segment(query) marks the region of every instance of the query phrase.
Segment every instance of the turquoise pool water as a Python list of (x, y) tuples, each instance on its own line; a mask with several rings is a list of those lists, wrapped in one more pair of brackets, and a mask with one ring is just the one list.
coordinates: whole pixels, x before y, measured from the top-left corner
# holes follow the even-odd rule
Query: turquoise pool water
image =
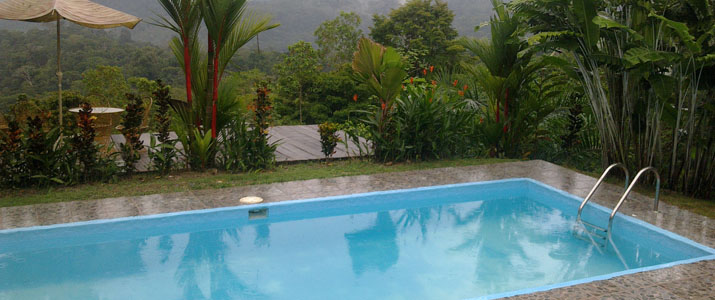
[[(604, 249), (574, 236), (574, 222), (579, 199), (527, 178), (501, 181), (385, 192), (173, 214), (0, 231), (0, 299), (463, 299), (507, 295), (536, 288), (586, 281), (597, 276), (628, 272), (690, 260), (713, 258), (714, 250), (631, 218), (618, 216), (614, 224), (614, 242), (620, 256), (609, 247)], [(603, 225), (607, 222), (607, 211), (596, 205), (589, 205), (584, 211), (584, 220)], [(249, 210), (267, 209), (267, 216), (249, 219)]]

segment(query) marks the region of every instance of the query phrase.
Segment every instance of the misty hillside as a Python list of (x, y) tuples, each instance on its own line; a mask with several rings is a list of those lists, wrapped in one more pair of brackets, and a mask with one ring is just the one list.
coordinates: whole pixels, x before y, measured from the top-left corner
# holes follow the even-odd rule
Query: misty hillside
[[(250, 6), (259, 12), (269, 14), (274, 17), (274, 21), (282, 25), (260, 36), (261, 48), (283, 51), (289, 45), (300, 40), (313, 41), (313, 32), (321, 22), (336, 17), (340, 11), (353, 11), (359, 14), (363, 20), (363, 31), (368, 33), (368, 27), (372, 24), (372, 14), (387, 14), (390, 10), (399, 6), (405, 0), (304, 0), (300, 1), (292, 0), (249, 0)], [(156, 18), (156, 13), (161, 13), (162, 9), (157, 0), (93, 0), (104, 5), (127, 12), (144, 19), (131, 33), (132, 39), (139, 41), (150, 42), (164, 47), (173, 35), (170, 31), (149, 24)], [(476, 25), (487, 20), (491, 14), (491, 4), (489, 0), (448, 0), (448, 5), (455, 13), (454, 27), (459, 31), (460, 35), (475, 35), (473, 30)], [(0, 20), (0, 29), (21, 30), (49, 25), (39, 25), (23, 22), (15, 22)], [(112, 29), (116, 32), (127, 29)]]

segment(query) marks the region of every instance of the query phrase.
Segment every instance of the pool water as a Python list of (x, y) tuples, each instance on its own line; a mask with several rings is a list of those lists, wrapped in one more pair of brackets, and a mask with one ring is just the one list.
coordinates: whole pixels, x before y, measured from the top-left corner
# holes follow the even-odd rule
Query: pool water
[[(619, 216), (614, 224), (613, 245), (604, 248), (576, 237), (574, 222), (579, 200), (574, 197), (531, 180), (517, 179), (485, 183), (465, 184), (232, 208), (25, 229), (0, 231), (0, 299), (463, 299), (495, 295), (698, 258), (713, 257), (713, 250), (631, 218)], [(608, 220), (607, 212), (599, 206), (589, 205), (584, 211), (584, 219), (602, 225)], [(249, 210), (267, 208), (267, 215), (249, 219)]]

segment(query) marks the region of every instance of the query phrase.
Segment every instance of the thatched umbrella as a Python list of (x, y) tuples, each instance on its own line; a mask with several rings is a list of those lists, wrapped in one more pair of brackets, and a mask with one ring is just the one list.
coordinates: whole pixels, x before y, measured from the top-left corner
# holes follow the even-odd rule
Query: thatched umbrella
[(141, 21), (141, 19), (125, 13), (85, 0), (6, 0), (0, 3), (0, 19), (15, 20), (33, 22), (56, 22), (57, 26), (57, 71), (59, 96), (59, 118), (60, 126), (62, 126), (62, 76), (60, 60), (61, 55), (60, 38), (60, 19), (66, 19), (75, 23), (86, 27), (102, 29), (111, 28), (122, 26), (132, 29)]

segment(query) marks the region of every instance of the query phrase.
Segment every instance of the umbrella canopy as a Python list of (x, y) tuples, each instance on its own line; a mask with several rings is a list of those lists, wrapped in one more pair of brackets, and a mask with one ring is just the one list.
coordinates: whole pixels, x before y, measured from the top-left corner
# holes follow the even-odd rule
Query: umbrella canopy
[(60, 40), (60, 20), (65, 19), (86, 27), (101, 29), (112, 28), (122, 26), (132, 29), (142, 20), (139, 18), (105, 6), (85, 0), (6, 0), (0, 3), (0, 19), (34, 22), (56, 22), (57, 26), (57, 67), (58, 87), (59, 119), (59, 124), (61, 128), (63, 124), (62, 91), (62, 76), (60, 60), (61, 55)]
[(0, 3), (0, 19), (16, 20), (34, 22), (52, 22), (58, 20), (58, 18), (63, 18), (83, 26), (93, 28), (103, 29), (123, 26), (132, 29), (142, 20), (136, 17), (102, 5), (85, 0), (6, 0)]

